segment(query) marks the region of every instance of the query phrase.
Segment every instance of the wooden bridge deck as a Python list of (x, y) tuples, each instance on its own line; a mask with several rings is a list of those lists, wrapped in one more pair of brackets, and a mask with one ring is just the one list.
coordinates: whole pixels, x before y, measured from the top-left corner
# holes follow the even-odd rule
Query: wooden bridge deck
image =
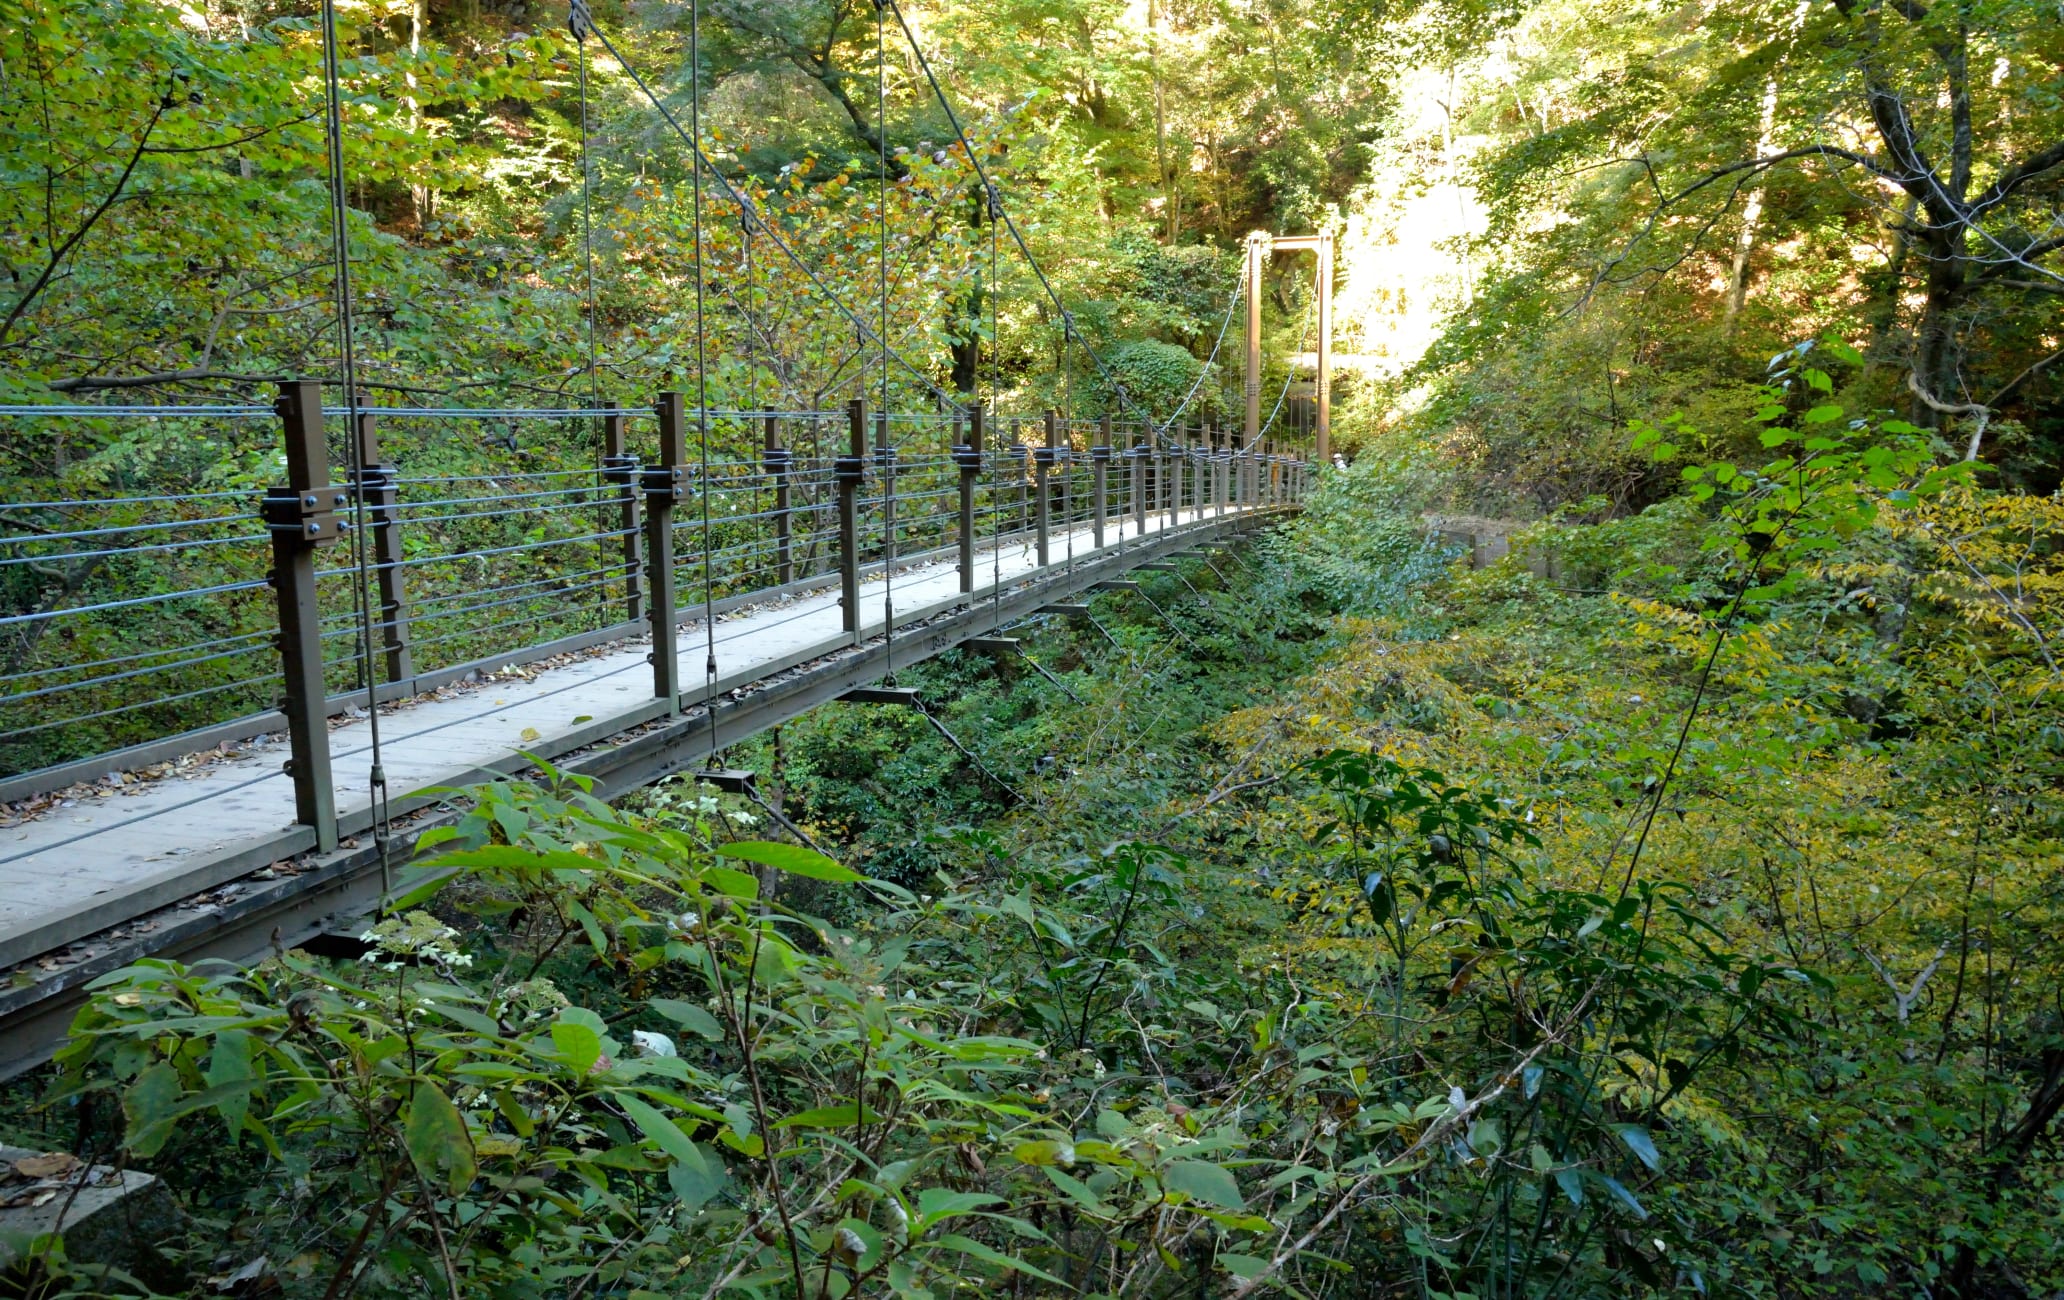
[[(314, 831), (297, 825), (284, 736), (265, 737), (182, 778), (140, 784), (130, 793), (72, 804), (0, 833), (0, 967), (15, 965), (315, 848)], [(638, 639), (381, 707), (382, 753), (392, 812), (400, 815), (437, 801), (423, 792), (523, 768), (525, 752), (553, 758), (605, 743), (677, 713), (653, 695), (649, 639)], [(1131, 519), (1112, 523), (1106, 548), (1096, 550), (1088, 527), (1052, 536), (1050, 565), (1041, 570), (1028, 537), (979, 550), (975, 598), (961, 595), (953, 560), (933, 559), (896, 572), (892, 581), (898, 640), (906, 628), (966, 608), (950, 642), (989, 631), (980, 609), (1037, 577), (1045, 591), (1076, 590), (1180, 546), (1178, 539), (1254, 523), (1269, 508), (1183, 510), (1174, 524), (1165, 513), (1149, 518), (1143, 535)], [(883, 635), (884, 585), (879, 572), (861, 587), (861, 631), (844, 632), (835, 576), (827, 586), (718, 614), (715, 628), (719, 707), (726, 697)], [(371, 826), (369, 720), (361, 714), (334, 721), (330, 734), (341, 834), (360, 835)], [(679, 627), (673, 651), (681, 662), (682, 709), (704, 701), (705, 632), (699, 620)], [(726, 726), (725, 744), (810, 706), (805, 702), (746, 727)], [(906, 663), (942, 648), (935, 638), (869, 664)]]

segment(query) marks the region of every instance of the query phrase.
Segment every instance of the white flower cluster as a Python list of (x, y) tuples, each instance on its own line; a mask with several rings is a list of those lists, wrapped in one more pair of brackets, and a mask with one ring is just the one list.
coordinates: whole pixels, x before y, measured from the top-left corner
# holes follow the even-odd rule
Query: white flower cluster
[(413, 911), (401, 917), (391, 917), (362, 933), (359, 940), (371, 946), (359, 959), (384, 971), (398, 971), (411, 959), (448, 971), (471, 967), (472, 957), (455, 946), (458, 930), (443, 924), (427, 912)]

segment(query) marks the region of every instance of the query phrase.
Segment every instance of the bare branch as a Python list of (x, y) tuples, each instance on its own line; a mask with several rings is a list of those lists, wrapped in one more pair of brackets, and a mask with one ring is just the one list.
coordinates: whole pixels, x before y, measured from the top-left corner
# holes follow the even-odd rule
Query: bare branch
[(128, 183), (145, 154), (150, 137), (162, 119), (171, 101), (169, 93), (160, 101), (138, 136), (135, 148), (110, 190), (95, 208), (50, 256), (43, 270), (17, 300), (0, 326), (0, 341), (4, 341), (15, 325), (49, 284), (60, 265), (124, 193)]
[(1914, 979), (1909, 987), (1903, 990), (1879, 959), (1867, 949), (1860, 949), (1869, 963), (1884, 981), (1893, 995), (1897, 1018), (1902, 1025), (1908, 1022), (1912, 1006), (1917, 1002), (1927, 983), (1939, 968), (1949, 945), (1946, 940), (1936, 951), (1931, 959)]
[(1907, 386), (1914, 396), (1930, 409), (1940, 414), (1951, 415), (1970, 415), (1975, 418), (1975, 424), (1964, 459), (1967, 463), (1975, 460), (1991, 416), (1989, 405), (1978, 403), (1952, 404), (1943, 402), (1925, 389), (1917, 371), (1909, 371)]

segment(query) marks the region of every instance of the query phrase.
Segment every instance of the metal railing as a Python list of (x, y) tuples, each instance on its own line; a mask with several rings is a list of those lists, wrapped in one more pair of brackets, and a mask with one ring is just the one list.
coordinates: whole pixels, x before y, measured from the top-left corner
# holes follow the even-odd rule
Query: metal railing
[[(672, 392), (646, 412), (591, 408), (484, 411), (361, 405), (356, 425), (308, 382), (284, 385), (275, 411), (286, 481), (274, 487), (0, 503), (0, 799), (13, 799), (269, 731), (288, 732), (299, 819), (334, 838), (326, 719), (372, 702), (411, 697), (476, 671), (642, 634), (670, 644), (678, 626), (717, 609), (838, 585), (845, 632), (857, 635), (894, 591), (894, 574), (915, 565), (955, 565), (964, 596), (990, 582), (988, 548), (1021, 547), (1045, 568), (1175, 523), (1185, 510), (1204, 518), (1298, 499), (1306, 467), (1198, 427), (1150, 443), (1147, 429), (1054, 415), (870, 413), (860, 399), (838, 412), (693, 412)], [(653, 654), (654, 696), (681, 696), (679, 656)], [(195, 417), (236, 422), (246, 452), (265, 412), (238, 406)], [(882, 595), (861, 595), (864, 575), (890, 574)]]

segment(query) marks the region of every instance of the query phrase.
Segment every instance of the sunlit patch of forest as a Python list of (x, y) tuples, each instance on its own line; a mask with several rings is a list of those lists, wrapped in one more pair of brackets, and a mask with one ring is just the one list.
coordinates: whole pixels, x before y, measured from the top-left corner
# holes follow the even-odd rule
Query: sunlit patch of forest
[[(28, 1242), (6, 1285), (21, 1295), (1016, 1297), (2053, 1297), (2064, 1293), (2064, 156), (2064, 11), (2036, 0), (1349, 0), (600, 3), (585, 33), (550, 5), (340, 2), (335, 10), (357, 382), (382, 403), (646, 407), (666, 388), (744, 411), (984, 402), (1001, 414), (1141, 412), (1241, 426), (1238, 330), (1218, 353), (1249, 231), (1337, 236), (1335, 451), (1296, 519), (1082, 623), (1027, 632), (1032, 665), (955, 653), (908, 671), (960, 746), (913, 712), (832, 704), (734, 750), (765, 804), (679, 779), (611, 805), (550, 771), (468, 792), (456, 827), (424, 837), (414, 889), (351, 962), (286, 951), (250, 970), (147, 962), (103, 979), (52, 1068), (9, 1091), (0, 1129), (15, 1144), (160, 1173), (184, 1214), (116, 1260)], [(320, 17), (309, 4), (0, 3), (0, 404), (266, 402), (280, 377), (341, 375)], [(0, 482), (15, 501), (247, 489), (279, 477), (275, 425), (0, 416)], [(593, 465), (598, 446), (432, 422), (388, 434), (445, 472)], [(1264, 275), (1262, 390), (1309, 378), (1312, 263), (1285, 253)], [(7, 615), (58, 607), (105, 574), (46, 562), (0, 569)], [(1455, 516), (1496, 521), (1511, 553), (1479, 567), (1440, 531)], [(139, 617), (93, 624), (95, 654), (131, 653), (164, 633)], [(0, 690), (56, 650), (12, 630), (0, 643)], [(38, 738), (26, 764), (127, 743), (114, 731)], [(829, 299), (891, 322), (894, 368)]]

